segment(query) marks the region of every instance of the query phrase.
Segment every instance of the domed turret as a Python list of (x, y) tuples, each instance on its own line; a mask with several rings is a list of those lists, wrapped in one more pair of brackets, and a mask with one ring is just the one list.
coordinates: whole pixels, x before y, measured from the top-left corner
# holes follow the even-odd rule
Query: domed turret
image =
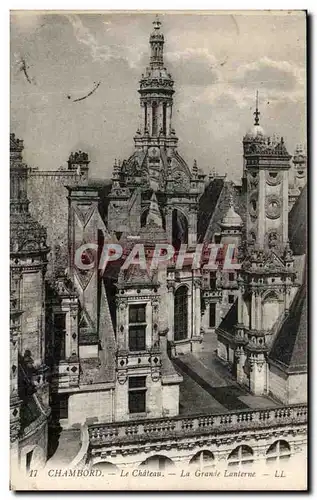
[(230, 206), (226, 214), (222, 219), (220, 224), (223, 229), (237, 228), (237, 229), (242, 227), (243, 223), (243, 222), (240, 216), (234, 209), (232, 195), (230, 198)]
[(259, 125), (254, 125), (254, 127), (248, 130), (248, 131), (245, 136), (245, 139), (251, 139), (249, 140), (260, 139), (264, 139), (265, 137), (265, 133), (263, 128)]
[(260, 112), (258, 108), (258, 92), (257, 90), (256, 99), (256, 109), (254, 113), (255, 118), (254, 125), (251, 129), (249, 129), (244, 138), (244, 142), (252, 141), (257, 140), (264, 141), (265, 139), (265, 134), (264, 129), (260, 126), (259, 121)]

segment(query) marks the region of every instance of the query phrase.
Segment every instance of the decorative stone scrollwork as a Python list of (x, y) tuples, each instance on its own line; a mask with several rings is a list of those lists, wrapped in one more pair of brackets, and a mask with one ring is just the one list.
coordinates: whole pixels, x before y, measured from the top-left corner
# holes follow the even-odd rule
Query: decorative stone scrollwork
[(258, 371), (261, 372), (263, 367), (265, 363), (264, 361), (259, 361), (261, 362), (257, 362)]
[(280, 184), (282, 179), (281, 176), (281, 172), (269, 171), (267, 171), (266, 174), (266, 181), (268, 185), (274, 186)]
[(124, 385), (127, 380), (127, 369), (123, 369), (125, 370), (118, 370), (117, 377), (118, 381), (120, 385)]
[(258, 173), (254, 171), (249, 173), (251, 174), (248, 177), (250, 187), (252, 188), (256, 187), (259, 181), (258, 174)]
[(20, 423), (19, 422), (15, 422), (10, 424), (10, 442), (13, 443), (18, 439), (20, 427)]
[(278, 232), (276, 231), (270, 231), (267, 237), (268, 243), (269, 248), (272, 248), (279, 244), (280, 239), (280, 236)]
[(249, 200), (249, 213), (251, 217), (252, 218), (256, 218), (258, 215), (258, 195), (257, 191), (255, 191), (251, 193)]

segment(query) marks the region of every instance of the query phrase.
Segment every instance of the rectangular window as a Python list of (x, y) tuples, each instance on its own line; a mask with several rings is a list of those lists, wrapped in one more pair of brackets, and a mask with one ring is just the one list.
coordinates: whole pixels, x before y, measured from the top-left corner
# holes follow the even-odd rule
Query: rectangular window
[(212, 290), (216, 290), (217, 286), (216, 273), (211, 273), (210, 276), (210, 289)]
[(229, 281), (231, 281), (231, 282), (235, 280), (235, 274), (233, 273), (229, 273)]
[(234, 302), (235, 296), (233, 294), (229, 294), (228, 296), (228, 300), (229, 304), (233, 304)]
[(145, 304), (137, 305), (129, 305), (129, 351), (144, 351), (146, 348), (146, 308)]
[(60, 394), (59, 397), (59, 415), (60, 419), (68, 419), (68, 394)]
[(141, 323), (145, 322), (145, 305), (141, 305), (137, 304), (138, 305), (130, 305), (129, 308), (129, 323)]
[(157, 114), (157, 105), (158, 104), (154, 103), (152, 105), (152, 135), (155, 136), (156, 136), (158, 132), (157, 127), (158, 129)]
[(138, 377), (129, 377), (129, 413), (145, 413), (146, 409), (146, 376), (140, 376)]
[(221, 240), (221, 235), (215, 235), (215, 244), (220, 244)]
[(59, 314), (54, 314), (54, 330), (55, 334), (54, 351), (54, 356), (56, 363), (60, 360), (64, 360), (66, 356), (65, 348), (66, 326), (66, 316), (64, 312)]
[(215, 327), (216, 313), (216, 303), (210, 303), (209, 318), (209, 326), (210, 328), (214, 328)]

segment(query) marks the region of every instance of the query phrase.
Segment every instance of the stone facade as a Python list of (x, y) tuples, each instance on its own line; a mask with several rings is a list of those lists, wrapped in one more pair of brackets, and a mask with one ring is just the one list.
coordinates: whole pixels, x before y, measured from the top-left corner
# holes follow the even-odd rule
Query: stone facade
[(20, 466), (25, 471), (35, 464), (36, 466), (45, 464), (47, 452), (47, 421), (50, 411), (48, 398), (50, 393), (47, 378), (45, 334), (45, 291), (44, 280), (49, 249), (46, 243), (46, 230), (30, 215), (27, 191), (28, 170), (22, 159), (23, 142), (11, 134), (10, 139), (10, 282), (11, 305), (10, 324), (11, 370), (10, 414), (10, 427), (12, 451), (11, 460), (13, 475), (17, 472)]

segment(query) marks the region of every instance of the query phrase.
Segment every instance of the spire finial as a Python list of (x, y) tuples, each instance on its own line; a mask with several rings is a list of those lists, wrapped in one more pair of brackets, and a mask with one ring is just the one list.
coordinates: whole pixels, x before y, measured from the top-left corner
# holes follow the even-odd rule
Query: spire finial
[(257, 89), (256, 96), (256, 109), (254, 113), (255, 119), (254, 125), (259, 125), (259, 119), (260, 113), (258, 109), (258, 91)]

